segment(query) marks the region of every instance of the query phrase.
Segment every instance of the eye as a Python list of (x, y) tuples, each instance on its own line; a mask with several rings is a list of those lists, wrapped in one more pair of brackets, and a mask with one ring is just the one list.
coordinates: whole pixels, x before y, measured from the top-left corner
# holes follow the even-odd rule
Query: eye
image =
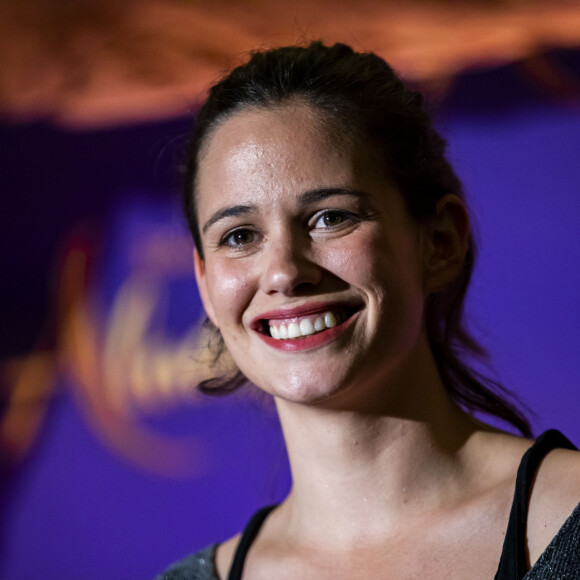
[(223, 237), (220, 243), (220, 246), (226, 246), (234, 248), (238, 248), (252, 243), (256, 240), (256, 234), (253, 230), (246, 228), (241, 228), (230, 232)]
[(312, 227), (315, 229), (326, 229), (335, 228), (344, 224), (352, 222), (356, 217), (350, 212), (345, 210), (326, 210), (314, 216)]

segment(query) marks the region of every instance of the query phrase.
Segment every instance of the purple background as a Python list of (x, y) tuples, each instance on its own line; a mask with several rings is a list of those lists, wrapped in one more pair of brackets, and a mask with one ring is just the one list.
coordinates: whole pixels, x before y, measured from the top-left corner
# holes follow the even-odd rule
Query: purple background
[[(237, 396), (173, 408), (144, 418), (155, 430), (197, 436), (210, 463), (197, 479), (173, 479), (146, 472), (103, 443), (77, 406), (65, 378), (59, 379), (38, 439), (26, 461), (3, 476), (0, 577), (4, 580), (68, 579), (103, 580), (149, 579), (175, 559), (238, 531), (256, 507), (279, 500), (290, 486), (285, 457), (276, 417), (258, 401)], [(576, 371), (580, 341), (580, 315), (576, 295), (579, 285), (580, 246), (577, 241), (580, 212), (580, 106), (545, 94), (514, 66), (486, 73), (471, 73), (459, 78), (437, 121), (450, 144), (450, 157), (468, 191), (480, 241), (480, 257), (469, 298), (469, 319), (474, 332), (490, 350), (497, 376), (532, 408), (535, 432), (551, 427), (561, 428), (575, 443), (580, 443), (579, 403)], [(44, 124), (0, 126), (0, 173), (3, 183), (1, 314), (5, 331), (0, 334), (1, 354), (11, 357), (32, 350), (51, 313), (50, 273), (66, 236), (75, 226), (96, 233), (98, 270), (103, 274), (95, 290), (104, 307), (125, 273), (123, 255), (132, 238), (148, 228), (169, 227), (181, 236), (177, 207), (178, 180), (174, 170), (189, 120), (182, 120), (86, 133), (66, 132)], [(178, 336), (200, 315), (192, 277), (184, 277), (171, 290), (171, 305), (166, 332)], [(43, 344), (51, 346), (50, 333)]]

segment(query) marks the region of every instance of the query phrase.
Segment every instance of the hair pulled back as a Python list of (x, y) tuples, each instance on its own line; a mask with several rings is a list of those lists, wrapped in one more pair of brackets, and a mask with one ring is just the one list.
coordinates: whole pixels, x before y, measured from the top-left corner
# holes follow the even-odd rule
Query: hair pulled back
[[(188, 224), (199, 254), (204, 258), (197, 213), (196, 185), (199, 159), (210, 136), (220, 123), (245, 108), (270, 108), (294, 101), (302, 102), (317, 112), (328, 130), (372, 148), (379, 160), (380, 169), (394, 184), (403, 197), (408, 211), (417, 220), (426, 219), (435, 214), (437, 200), (450, 193), (464, 199), (462, 185), (445, 157), (445, 142), (435, 130), (420, 93), (406, 86), (387, 63), (373, 53), (358, 53), (344, 43), (328, 46), (315, 42), (306, 47), (292, 46), (253, 53), (249, 61), (233, 70), (212, 88), (196, 119), (188, 150), (183, 201)], [(484, 377), (466, 362), (475, 356), (484, 356), (485, 352), (466, 330), (462, 321), (464, 299), (473, 270), (476, 248), (471, 234), (467, 254), (460, 275), (442, 291), (429, 296), (425, 310), (425, 323), (430, 345), (448, 393), (454, 401), (470, 411), (482, 412), (501, 418), (514, 426), (526, 436), (532, 433), (527, 419), (509, 399), (514, 399), (500, 384)], [(206, 380), (198, 387), (204, 392), (217, 394), (234, 390), (247, 381), (239, 370), (236, 375)], [(216, 363), (225, 347), (219, 335), (212, 339)], [(208, 319), (205, 327), (212, 327)]]

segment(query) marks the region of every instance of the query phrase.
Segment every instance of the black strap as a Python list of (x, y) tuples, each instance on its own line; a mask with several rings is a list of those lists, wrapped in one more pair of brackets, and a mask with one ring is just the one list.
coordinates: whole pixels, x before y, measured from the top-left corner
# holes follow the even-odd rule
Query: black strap
[(262, 525), (266, 518), (277, 505), (272, 505), (261, 509), (253, 515), (244, 530), (235, 552), (231, 567), (228, 574), (228, 580), (241, 580), (244, 566), (247, 554)]
[(543, 458), (551, 451), (556, 448), (577, 449), (563, 434), (556, 430), (548, 430), (539, 437), (523, 456), (517, 474), (515, 491), (501, 557), (495, 580), (521, 580), (527, 572), (526, 539), (526, 529), (529, 504), (529, 494), (531, 485), (538, 467)]

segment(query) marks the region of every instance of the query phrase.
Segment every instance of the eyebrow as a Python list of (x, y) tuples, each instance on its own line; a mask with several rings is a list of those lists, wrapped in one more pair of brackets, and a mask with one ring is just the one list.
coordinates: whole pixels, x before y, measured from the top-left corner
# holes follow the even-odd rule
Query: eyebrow
[(215, 223), (225, 218), (232, 217), (237, 217), (257, 212), (257, 207), (254, 205), (236, 205), (221, 209), (214, 213), (204, 225), (201, 231), (204, 233)]
[[(340, 195), (345, 195), (359, 197), (366, 197), (369, 195), (363, 191), (341, 187), (319, 188), (305, 191), (298, 196), (301, 203), (310, 204), (318, 202), (330, 197)], [(202, 231), (205, 234), (208, 229), (217, 222), (223, 219), (231, 217), (239, 217), (257, 212), (257, 206), (252, 204), (246, 205), (236, 205), (227, 207), (217, 211), (209, 218), (203, 226)]]
[(305, 191), (299, 196), (302, 203), (315, 203), (330, 197), (343, 195), (359, 197), (368, 197), (368, 193), (359, 190), (342, 187), (329, 187), (325, 188), (321, 188)]

